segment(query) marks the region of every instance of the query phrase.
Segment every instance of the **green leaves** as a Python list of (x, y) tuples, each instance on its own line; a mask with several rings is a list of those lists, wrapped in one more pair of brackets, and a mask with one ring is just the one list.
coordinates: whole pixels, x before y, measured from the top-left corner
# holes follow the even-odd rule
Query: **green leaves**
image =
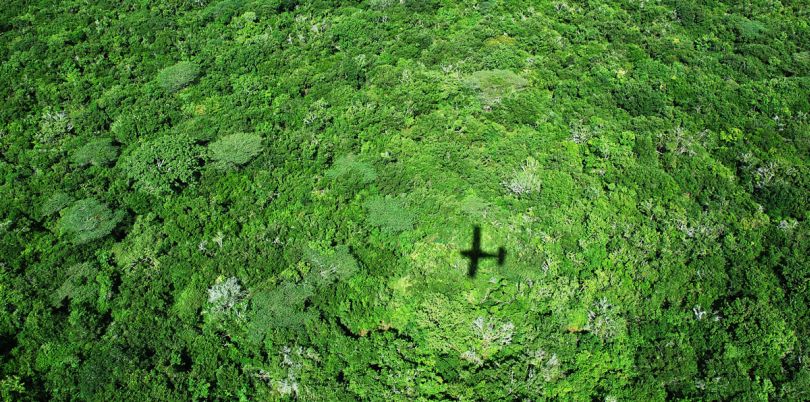
[(49, 216), (61, 210), (74, 200), (68, 195), (62, 192), (56, 192), (49, 195), (47, 199), (44, 200), (40, 206), (40, 215), (44, 217)]
[(308, 248), (305, 253), (305, 258), (309, 261), (313, 268), (307, 276), (308, 280), (318, 286), (322, 286), (348, 278), (358, 271), (358, 267), (357, 263), (345, 245), (332, 250), (323, 251), (312, 248)]
[[(808, 237), (810, 55), (801, 7), (773, 2), (575, 2), (392, 0), (342, 1), (243, 1), (129, 2), (126, 14), (94, 2), (11, 2), (0, 10), (0, 89), (0, 312), (0, 342), (10, 350), (0, 363), (0, 399), (161, 400), (617, 400), (808, 400)], [(473, 278), (465, 255), (474, 226), (484, 227), (479, 246), (486, 255), (508, 250), (504, 265), (486, 258)]]
[(330, 181), (336, 193), (349, 196), (366, 187), (375, 181), (377, 177), (377, 173), (371, 165), (361, 160), (356, 156), (350, 154), (337, 159), (330, 169), (325, 173), (325, 177)]
[(308, 323), (316, 317), (315, 312), (307, 309), (305, 304), (308, 299), (313, 296), (313, 287), (307, 283), (299, 284), (285, 282), (272, 289), (260, 291), (251, 299), (250, 321), (248, 325), (253, 342), (260, 342), (266, 336), (276, 330), (287, 330), (295, 332), (302, 332)]
[(262, 148), (262, 138), (260, 135), (251, 133), (237, 133), (223, 137), (209, 145), (208, 149), (211, 159), (218, 163), (220, 167), (235, 167), (247, 163), (261, 152)]
[(60, 219), (58, 223), (58, 230), (60, 234), (70, 239), (74, 244), (79, 245), (101, 238), (109, 234), (120, 221), (124, 215), (122, 211), (113, 212), (106, 206), (93, 198), (87, 198), (78, 201), (63, 211)]
[(200, 71), (200, 67), (196, 64), (188, 61), (180, 61), (174, 65), (165, 68), (160, 71), (157, 76), (158, 83), (165, 89), (170, 92), (175, 92), (185, 87), (189, 84), (196, 78)]

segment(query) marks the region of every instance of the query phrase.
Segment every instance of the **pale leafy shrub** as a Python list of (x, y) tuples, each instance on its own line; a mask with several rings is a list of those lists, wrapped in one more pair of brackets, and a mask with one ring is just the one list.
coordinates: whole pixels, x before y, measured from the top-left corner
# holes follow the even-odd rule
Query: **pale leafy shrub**
[(77, 149), (71, 156), (71, 159), (73, 163), (80, 166), (93, 165), (99, 166), (115, 160), (117, 153), (117, 149), (109, 139), (97, 139), (91, 141)]
[(561, 363), (556, 353), (549, 353), (544, 350), (540, 349), (529, 353), (529, 372), (528, 376), (531, 381), (538, 373), (545, 382), (551, 382), (563, 377), (564, 373), (560, 367)]
[(211, 158), (221, 167), (233, 167), (242, 165), (248, 162), (260, 153), (262, 149), (262, 138), (259, 134), (245, 133), (237, 133), (223, 137), (209, 145), (209, 153)]
[(355, 155), (346, 155), (336, 160), (326, 173), (326, 178), (330, 179), (341, 193), (347, 194), (360, 189), (377, 179), (377, 173), (371, 165), (358, 159)]
[(349, 251), (348, 247), (344, 246), (340, 246), (335, 249), (323, 251), (312, 248), (308, 248), (305, 252), (305, 257), (309, 261), (313, 268), (307, 277), (310, 282), (318, 286), (322, 286), (351, 277), (359, 268), (356, 261)]
[(65, 111), (60, 111), (46, 110), (43, 114), (39, 126), (39, 130), (34, 136), (37, 141), (42, 144), (50, 144), (58, 142), (73, 130), (73, 125), (68, 115)]
[(93, 286), (96, 273), (96, 268), (91, 263), (86, 262), (73, 265), (67, 269), (68, 276), (64, 283), (55, 291), (50, 294), (50, 300), (53, 306), (58, 307), (66, 298), (75, 303), (88, 302), (92, 302), (94, 298), (98, 298), (98, 289)]
[(58, 225), (59, 233), (71, 239), (74, 244), (83, 244), (103, 237), (109, 234), (123, 217), (123, 211), (113, 212), (106, 206), (93, 198), (87, 198), (78, 201), (71, 206), (63, 210)]
[(503, 347), (511, 344), (515, 328), (513, 322), (500, 322), (493, 318), (477, 317), (472, 323), (472, 331), (475, 341), (474, 347), (460, 354), (460, 358), (478, 366), (482, 365), (484, 361), (490, 357)]
[(336, 160), (332, 167), (326, 172), (326, 177), (332, 179), (339, 179), (343, 178), (356, 181), (360, 184), (367, 184), (375, 180), (377, 175), (373, 167), (367, 163), (359, 160), (355, 155), (346, 155)]
[(512, 178), (510, 180), (503, 182), (503, 185), (511, 192), (517, 196), (523, 196), (540, 190), (542, 184), (539, 176), (540, 164), (534, 159), (529, 156), (520, 171), (515, 171)]
[(199, 74), (200, 68), (197, 64), (187, 61), (181, 61), (173, 65), (163, 69), (158, 73), (157, 78), (158, 83), (165, 89), (170, 92), (175, 92), (185, 87), (193, 81), (197, 76)]
[(230, 277), (226, 280), (218, 279), (216, 283), (208, 290), (209, 313), (218, 316), (234, 315), (238, 317), (242, 316), (242, 308), (240, 308), (240, 303), (246, 295), (236, 277)]
[(274, 288), (256, 292), (251, 298), (251, 304), (248, 327), (251, 339), (255, 342), (261, 342), (268, 333), (279, 329), (299, 331), (303, 331), (309, 322), (315, 319), (316, 315), (312, 310), (308, 309), (306, 303), (314, 294), (314, 287), (307, 283), (298, 284), (289, 282), (283, 282)]
[(498, 325), (499, 323), (492, 319), (487, 320), (483, 317), (477, 317), (472, 324), (473, 330), (476, 335), (481, 341), (483, 348), (487, 348), (494, 344), (503, 345), (503, 346), (508, 345), (512, 342), (512, 338), (514, 330), (514, 323), (508, 322)]
[(626, 321), (620, 317), (613, 305), (608, 302), (607, 299), (603, 298), (595, 303), (592, 309), (588, 313), (588, 322), (585, 329), (589, 331), (600, 338), (604, 341), (609, 341), (624, 333), (626, 329)]

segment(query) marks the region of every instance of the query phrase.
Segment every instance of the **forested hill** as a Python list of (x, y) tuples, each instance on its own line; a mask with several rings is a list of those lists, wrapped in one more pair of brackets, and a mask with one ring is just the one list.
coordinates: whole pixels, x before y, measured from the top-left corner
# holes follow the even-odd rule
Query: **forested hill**
[(3, 400), (172, 401), (210, 400), (399, 401), (509, 401), (810, 400), (810, 6), (806, 0), (508, 0), (282, 0), (46, 1), (2, 0), (0, 17), (0, 396)]

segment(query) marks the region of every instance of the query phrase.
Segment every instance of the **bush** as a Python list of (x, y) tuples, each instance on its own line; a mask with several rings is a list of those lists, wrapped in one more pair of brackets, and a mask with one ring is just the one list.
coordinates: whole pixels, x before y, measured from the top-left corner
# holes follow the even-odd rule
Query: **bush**
[(187, 61), (181, 61), (172, 66), (167, 67), (158, 72), (157, 79), (160, 85), (169, 92), (175, 92), (185, 87), (193, 81), (197, 76), (199, 74), (200, 68), (197, 64)]
[(248, 162), (260, 153), (262, 149), (261, 142), (262, 138), (259, 134), (243, 133), (239, 133), (226, 136), (209, 145), (208, 149), (210, 157), (222, 167), (232, 167), (242, 165)]
[(194, 174), (199, 168), (199, 159), (203, 152), (202, 147), (198, 146), (190, 137), (184, 134), (178, 135), (168, 135), (143, 143), (126, 157), (122, 159), (121, 165), (127, 176), (135, 181), (135, 188), (151, 194), (164, 194), (169, 193), (181, 186), (191, 182)]
[(303, 332), (307, 324), (317, 318), (317, 313), (308, 308), (307, 302), (314, 295), (312, 286), (306, 283), (298, 284), (285, 282), (272, 289), (257, 292), (251, 299), (251, 305), (248, 325), (250, 336), (254, 342), (260, 342), (269, 334), (279, 329)]
[(78, 201), (68, 208), (62, 211), (61, 217), (58, 223), (58, 229), (61, 235), (69, 237), (74, 244), (83, 244), (103, 237), (109, 234), (120, 221), (123, 216), (123, 211), (113, 212), (106, 206), (93, 198), (87, 198)]
[(115, 160), (117, 153), (117, 148), (111, 144), (111, 140), (107, 139), (97, 139), (91, 141), (74, 151), (71, 157), (73, 163), (80, 166), (93, 165), (99, 166)]
[(513, 173), (513, 178), (503, 183), (503, 184), (507, 189), (518, 197), (527, 195), (533, 192), (539, 191), (542, 183), (538, 175), (540, 167), (539, 163), (534, 159), (529, 157), (526, 162), (520, 170)]
[(51, 110), (47, 110), (43, 114), (39, 124), (39, 129), (34, 138), (41, 144), (50, 144), (57, 143), (73, 130), (73, 125), (67, 113), (64, 111), (55, 112)]
[(238, 317), (242, 316), (242, 310), (240, 304), (245, 294), (236, 277), (231, 277), (222, 282), (222, 278), (218, 278), (217, 282), (208, 290), (208, 302), (210, 306), (208, 311), (215, 316), (223, 316), (232, 314)]
[(348, 247), (344, 246), (340, 246), (333, 250), (322, 251), (312, 248), (308, 248), (305, 252), (305, 256), (312, 266), (312, 270), (307, 277), (309, 281), (317, 286), (322, 286), (351, 277), (359, 268), (356, 261), (349, 251)]

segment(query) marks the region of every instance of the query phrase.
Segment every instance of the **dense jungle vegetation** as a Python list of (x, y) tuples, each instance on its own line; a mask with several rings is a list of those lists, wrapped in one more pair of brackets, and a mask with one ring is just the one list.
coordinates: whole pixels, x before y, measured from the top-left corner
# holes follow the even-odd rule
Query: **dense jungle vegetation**
[[(317, 0), (3, 1), (0, 9), (0, 394), (3, 400), (174, 401), (206, 400), (407, 401), (509, 401), (810, 400), (810, 7), (806, 0)], [(474, 226), (480, 226), (482, 252), (507, 251), (503, 265), (483, 258), (475, 275), (468, 275), (469, 250)]]

